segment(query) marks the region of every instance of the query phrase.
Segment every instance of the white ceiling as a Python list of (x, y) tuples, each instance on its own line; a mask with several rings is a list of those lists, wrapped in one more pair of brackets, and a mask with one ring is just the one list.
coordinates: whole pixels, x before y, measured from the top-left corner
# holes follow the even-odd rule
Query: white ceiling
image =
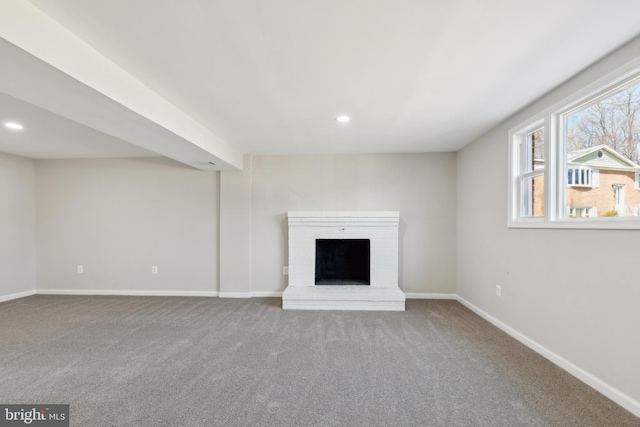
[(144, 157), (157, 156), (157, 154), (75, 122), (61, 117), (46, 110), (4, 94), (0, 92), (0, 123), (11, 122), (20, 122), (25, 128), (19, 132), (0, 125), (0, 151), (34, 159), (88, 158), (129, 157)]
[[(323, 0), (311, 1), (289, 0), (31, 0), (32, 4), (222, 140), (244, 153), (269, 154), (356, 153), (453, 151), (459, 149), (516, 111), (640, 33), (640, 0), (547, 0), (527, 1), (505, 0)], [(351, 123), (338, 125), (333, 118), (342, 113), (352, 115)]]

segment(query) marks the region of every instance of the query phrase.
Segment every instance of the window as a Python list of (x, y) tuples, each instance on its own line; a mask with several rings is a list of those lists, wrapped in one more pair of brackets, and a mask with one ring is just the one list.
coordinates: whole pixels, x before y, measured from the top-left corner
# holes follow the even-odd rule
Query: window
[(518, 158), (517, 187), (517, 191), (520, 202), (516, 213), (521, 217), (543, 217), (544, 212), (544, 129), (538, 122), (527, 130), (518, 135), (517, 160)]
[(593, 207), (569, 207), (569, 218), (584, 218), (593, 217), (597, 216), (597, 209)]
[(571, 186), (594, 187), (598, 187), (599, 181), (599, 171), (585, 168), (569, 168), (568, 171), (568, 185)]
[(612, 81), (600, 82), (513, 129), (509, 133), (509, 227), (619, 228), (640, 228), (640, 190), (640, 174), (640, 68), (636, 68)]

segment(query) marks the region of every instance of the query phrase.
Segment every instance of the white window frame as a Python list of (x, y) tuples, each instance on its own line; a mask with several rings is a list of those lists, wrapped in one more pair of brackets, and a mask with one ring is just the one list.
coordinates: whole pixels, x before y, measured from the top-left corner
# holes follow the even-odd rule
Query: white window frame
[[(567, 168), (567, 180), (569, 175), (568, 172), (572, 171), (573, 178), (571, 183), (568, 182), (568, 186), (575, 187), (598, 188), (598, 170), (590, 167), (578, 166), (580, 167), (571, 166)], [(577, 185), (575, 182), (577, 177), (579, 182)]]
[[(526, 140), (527, 136), (541, 128), (545, 128), (545, 123), (543, 118), (537, 120), (533, 120), (524, 127), (515, 132), (510, 131), (509, 138), (512, 142), (509, 146), (509, 157), (513, 166), (510, 170), (509, 191), (511, 195), (510, 200), (510, 222), (516, 221), (523, 223), (539, 223), (543, 221), (545, 217), (534, 217), (523, 213), (524, 207), (524, 199), (523, 188), (526, 180), (540, 175), (544, 176), (545, 186), (545, 200), (547, 190), (546, 173), (534, 170), (526, 172), (521, 172), (529, 161), (529, 153), (522, 155), (523, 150), (522, 147), (526, 145)], [(545, 134), (545, 171), (548, 166), (546, 161), (547, 153), (547, 139)], [(544, 203), (546, 213), (546, 199)]]
[[(595, 217), (597, 214), (597, 209), (594, 207), (569, 207), (568, 210), (568, 215), (571, 216), (575, 217), (578, 212), (579, 209), (581, 213), (585, 213), (587, 215), (582, 215), (578, 217), (577, 218), (585, 218)], [(571, 219), (577, 219), (573, 218)]]
[[(510, 129), (508, 136), (508, 210), (507, 227), (512, 228), (560, 228), (593, 229), (640, 229), (640, 217), (627, 216), (617, 217), (569, 218), (567, 202), (568, 168), (576, 169), (580, 166), (567, 166), (567, 155), (563, 139), (565, 123), (570, 115), (622, 89), (626, 86), (640, 83), (640, 57), (615, 71), (610, 73), (584, 88), (531, 118)], [(522, 182), (530, 175), (538, 175), (534, 172), (521, 173), (523, 158), (520, 154), (520, 147), (525, 136), (541, 127), (544, 128), (545, 148), (544, 189), (544, 217), (524, 216), (521, 211), (522, 199)], [(591, 187), (599, 186), (599, 170), (591, 169), (596, 177), (591, 176)], [(634, 188), (640, 191), (640, 174), (637, 172)]]

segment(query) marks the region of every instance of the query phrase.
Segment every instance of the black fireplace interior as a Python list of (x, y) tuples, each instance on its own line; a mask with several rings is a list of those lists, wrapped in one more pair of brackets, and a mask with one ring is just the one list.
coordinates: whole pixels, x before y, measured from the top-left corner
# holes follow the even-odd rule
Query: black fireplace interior
[(370, 285), (370, 239), (316, 239), (316, 257), (315, 280), (316, 285)]

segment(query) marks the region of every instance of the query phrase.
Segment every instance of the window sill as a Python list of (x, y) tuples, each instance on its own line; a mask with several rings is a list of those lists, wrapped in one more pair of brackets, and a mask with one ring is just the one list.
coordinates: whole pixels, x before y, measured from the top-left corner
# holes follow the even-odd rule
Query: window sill
[(552, 221), (546, 221), (542, 220), (536, 221), (527, 220), (515, 221), (509, 221), (507, 227), (515, 229), (517, 228), (560, 229), (580, 229), (603, 230), (640, 230), (640, 217), (624, 217), (620, 218), (604, 218), (564, 219)]

